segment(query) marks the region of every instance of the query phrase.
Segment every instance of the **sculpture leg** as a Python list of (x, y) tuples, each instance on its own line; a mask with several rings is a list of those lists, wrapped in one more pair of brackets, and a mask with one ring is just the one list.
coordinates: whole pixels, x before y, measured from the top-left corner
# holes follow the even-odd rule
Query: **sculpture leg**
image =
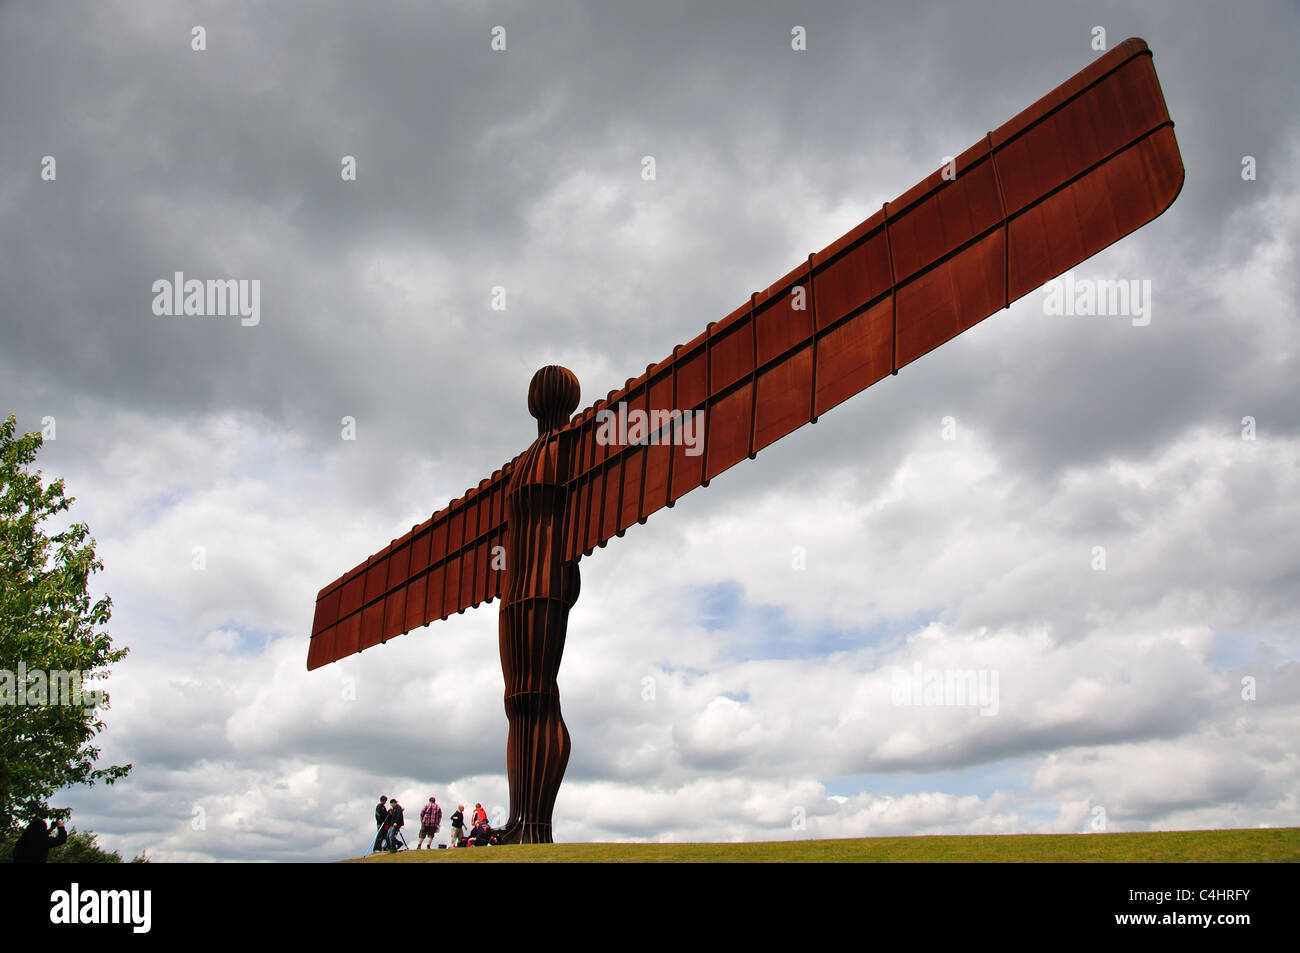
[(510, 791), (510, 818), (498, 839), (502, 843), (552, 843), (552, 813), (571, 749), (570, 737), (562, 717), (556, 680), (564, 646), (569, 611), (577, 596), (579, 572), (576, 563), (564, 566), (565, 588), (561, 596), (526, 598), (501, 608), (499, 635), (503, 670), (506, 686), (505, 708), (509, 724), (507, 767)]
[(507, 755), (510, 784), (511, 818), (500, 838), (504, 843), (551, 843), (553, 808), (567, 763), (571, 746), (570, 738), (561, 715), (558, 694), (528, 693), (507, 698), (506, 706), (510, 727)]

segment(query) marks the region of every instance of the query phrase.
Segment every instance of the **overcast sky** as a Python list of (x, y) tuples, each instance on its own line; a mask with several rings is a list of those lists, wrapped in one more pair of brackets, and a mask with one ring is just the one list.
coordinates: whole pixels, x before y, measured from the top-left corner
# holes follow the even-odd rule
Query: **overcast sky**
[[(505, 809), (505, 732), (495, 602), (309, 674), (304, 667), (316, 591), (523, 450), (536, 434), (525, 393), (534, 369), (560, 362), (580, 377), (584, 406), (642, 371), (1092, 61), (1095, 25), (1111, 47), (1134, 35), (1150, 43), (1187, 171), (1183, 192), (1164, 216), (1075, 269), (1076, 278), (1151, 281), (1151, 318), (1048, 315), (1039, 290), (585, 558), (559, 683), (574, 750), (555, 811), (556, 840), (754, 840), (900, 834), (1116, 831), (1299, 825), (1300, 375), (1297, 324), (1300, 11), (1293, 2), (1026, 3), (655, 3), (616, 12), (594, 3), (0, 3), (0, 411), (29, 431), (55, 424), (38, 465), (65, 480), (107, 566), (94, 585), (115, 601), (110, 634), (132, 652), (113, 672), (102, 761), (136, 765), (127, 781), (57, 796), (110, 847), (163, 860), (330, 860), (362, 852), (378, 794)], [(259, 280), (260, 318), (155, 316), (153, 282), (174, 276)], [(996, 675), (997, 705), (899, 705), (896, 688), (916, 671)]]

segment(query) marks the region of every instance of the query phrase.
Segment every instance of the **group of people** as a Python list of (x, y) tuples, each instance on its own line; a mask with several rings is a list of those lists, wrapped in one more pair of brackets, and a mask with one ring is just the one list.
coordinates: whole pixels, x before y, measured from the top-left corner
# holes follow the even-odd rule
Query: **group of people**
[[(464, 814), (465, 806), (461, 803), (451, 817), (450, 847), (487, 846), (497, 842), (495, 834), (488, 822), (487, 813), (481, 804), (476, 802), (468, 828)], [(405, 823), (404, 810), (397, 800), (381, 796), (375, 810), (377, 833), (372, 850), (377, 852), (386, 850), (392, 852), (406, 846), (401, 830)], [(420, 813), (420, 833), (416, 849), (422, 849), (427, 838), (428, 849), (434, 849), (436, 836), (440, 830), (443, 813), (432, 795)]]

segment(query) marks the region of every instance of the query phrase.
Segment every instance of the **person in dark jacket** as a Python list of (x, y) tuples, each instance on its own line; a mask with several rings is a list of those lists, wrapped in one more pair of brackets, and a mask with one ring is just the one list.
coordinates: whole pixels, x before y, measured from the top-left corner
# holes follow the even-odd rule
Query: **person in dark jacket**
[(451, 816), (451, 847), (459, 847), (465, 838), (465, 821), (463, 813), (464, 809), (464, 804), (459, 804), (457, 809)]
[(476, 824), (473, 829), (470, 836), (469, 845), (477, 847), (488, 846), (496, 841), (493, 832), (486, 819), (483, 819)]
[(30, 823), (16, 842), (13, 853), (13, 863), (46, 863), (49, 851), (64, 844), (67, 839), (67, 833), (63, 821), (57, 821), (57, 834), (49, 834), (44, 820), (35, 820)]
[(388, 841), (388, 850), (395, 853), (397, 849), (397, 840), (404, 822), (404, 813), (402, 808), (395, 798), (391, 800), (388, 821), (389, 834)]
[(375, 810), (375, 817), (377, 828), (377, 835), (371, 851), (377, 852), (386, 848), (389, 810), (387, 796), (381, 796)]

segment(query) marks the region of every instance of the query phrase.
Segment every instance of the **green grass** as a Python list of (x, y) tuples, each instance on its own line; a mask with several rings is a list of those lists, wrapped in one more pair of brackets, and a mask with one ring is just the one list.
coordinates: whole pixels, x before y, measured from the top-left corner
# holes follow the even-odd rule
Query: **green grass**
[(496, 862), (587, 863), (788, 862), (1016, 862), (1161, 862), (1300, 862), (1300, 828), (1047, 835), (924, 836), (747, 843), (584, 843), (400, 852), (344, 862), (379, 863), (457, 863)]

